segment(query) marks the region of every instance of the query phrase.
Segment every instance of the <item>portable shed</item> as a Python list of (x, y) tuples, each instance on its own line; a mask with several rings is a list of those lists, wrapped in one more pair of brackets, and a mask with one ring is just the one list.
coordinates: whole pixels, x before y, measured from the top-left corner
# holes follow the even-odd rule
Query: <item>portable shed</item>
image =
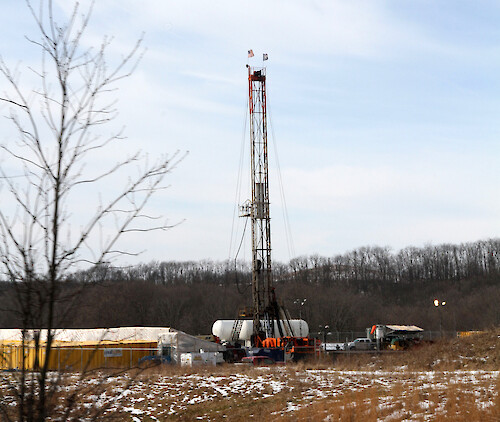
[(226, 350), (226, 348), (220, 344), (201, 339), (197, 337), (188, 334), (181, 331), (172, 331), (168, 333), (161, 334), (158, 339), (158, 354), (176, 363), (181, 363), (181, 354), (186, 353), (217, 352), (222, 352)]

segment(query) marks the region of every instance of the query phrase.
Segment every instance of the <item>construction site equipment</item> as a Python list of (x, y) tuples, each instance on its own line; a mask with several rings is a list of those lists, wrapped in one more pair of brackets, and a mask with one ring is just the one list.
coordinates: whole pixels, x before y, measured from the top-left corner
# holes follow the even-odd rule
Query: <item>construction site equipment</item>
[[(156, 362), (155, 357), (160, 358), (161, 362), (181, 363), (180, 357), (182, 353), (196, 353), (213, 352), (221, 355), (225, 349), (223, 345), (195, 337), (183, 332), (166, 327), (121, 327), (106, 329), (78, 329), (56, 330), (48, 364), (49, 370), (81, 371), (104, 368), (129, 368), (136, 367), (138, 363), (150, 360)], [(45, 347), (46, 332), (40, 332), (40, 344), (37, 349), (34, 342), (30, 337), (30, 333), (25, 333), (25, 340), (23, 344), (21, 330), (0, 330), (0, 369), (8, 370), (19, 369), (34, 370), (36, 356), (42, 366), (46, 360)]]
[[(253, 345), (251, 343), (253, 331), (253, 320), (247, 319), (240, 319), (238, 320), (219, 320), (215, 321), (212, 327), (212, 331), (213, 335), (219, 338), (221, 342), (228, 342), (232, 344), (237, 343), (249, 347)], [(307, 337), (309, 333), (309, 328), (306, 321), (298, 319), (287, 320), (287, 325), (289, 324), (294, 333), (302, 332), (302, 337)], [(281, 330), (285, 331), (282, 320), (278, 321), (274, 321), (275, 326), (274, 328), (274, 332), (279, 332), (278, 324), (282, 325)], [(236, 323), (241, 324), (239, 331), (238, 337), (235, 336), (234, 328)], [(260, 325), (264, 326), (266, 322), (262, 320)]]
[(222, 354), (226, 349), (223, 345), (209, 341), (203, 340), (180, 331), (161, 334), (158, 339), (158, 355), (174, 363), (181, 363), (181, 355), (184, 353), (191, 353), (214, 352)]
[[(131, 341), (116, 342), (110, 341), (90, 342), (64, 342), (56, 341), (52, 346), (48, 361), (48, 369), (52, 371), (84, 371), (108, 368), (131, 368), (136, 367), (140, 359), (155, 352), (157, 348), (157, 342)], [(33, 342), (25, 342), (23, 347), (22, 342), (4, 340), (0, 345), (0, 368), (6, 370), (18, 370), (23, 368), (29, 371), (34, 369), (36, 356), (41, 365), (44, 365), (46, 360), (46, 352), (42, 344), (37, 350)]]
[(191, 367), (193, 366), (210, 365), (214, 366), (219, 363), (223, 363), (224, 362), (221, 354), (217, 352), (191, 352), (187, 353), (180, 353), (180, 362), (181, 366), (187, 366)]
[[(260, 347), (265, 339), (294, 339), (294, 330), (290, 322), (290, 318), (284, 307), (277, 301), (273, 281), (271, 258), (271, 244), (268, 155), (267, 120), (266, 67), (255, 68), (247, 65), (248, 73), (248, 96), (250, 128), (251, 190), (251, 200), (247, 200), (240, 207), (240, 217), (251, 218), (252, 246), (252, 333), (250, 341), (252, 346)], [(234, 344), (241, 336), (244, 324), (240, 322), (241, 316), (232, 325), (228, 340)], [(283, 348), (282, 342), (275, 342), (281, 345), (276, 347)], [(302, 338), (298, 338), (296, 342), (303, 341)]]
[[(272, 286), (271, 243), (269, 196), (267, 124), (266, 73), (266, 68), (254, 68), (248, 66), (250, 135), (251, 151), (251, 201), (247, 201), (240, 209), (240, 216), (251, 217), (252, 241), (252, 286), (253, 308), (253, 336), (258, 337), (274, 336), (274, 324), (269, 322), (280, 318), (276, 313), (276, 308), (272, 302), (271, 290)], [(272, 332), (264, 332), (261, 320), (268, 321), (267, 328)]]
[(284, 350), (285, 354), (285, 360), (292, 360), (296, 361), (312, 357), (319, 356), (321, 348), (321, 340), (307, 337), (291, 337), (273, 338), (267, 338), (262, 341), (262, 347), (267, 348), (279, 348)]
[(22, 367), (23, 352), (22, 347), (22, 342), (13, 340), (0, 340), (0, 370), (7, 370), (18, 369)]
[(243, 320), (241, 319), (236, 319), (238, 320), (234, 320), (234, 321), (230, 337), (230, 343), (235, 344), (239, 339), (240, 334), (242, 326), (243, 326)]
[(385, 349), (399, 350), (408, 348), (422, 341), (424, 329), (413, 325), (396, 325), (392, 324), (390, 325), (376, 324), (371, 327), (366, 329), (368, 339), (376, 342), (376, 346), (378, 350)]

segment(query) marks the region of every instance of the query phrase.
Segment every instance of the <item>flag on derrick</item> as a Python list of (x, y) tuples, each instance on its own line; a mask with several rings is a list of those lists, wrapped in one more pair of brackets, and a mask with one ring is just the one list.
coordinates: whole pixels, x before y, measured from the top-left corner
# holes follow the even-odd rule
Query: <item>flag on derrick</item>
[(248, 50), (248, 58), (254, 57), (254, 54), (252, 49)]
[(269, 60), (268, 59), (268, 55), (269, 54), (265, 53), (263, 55), (263, 61)]

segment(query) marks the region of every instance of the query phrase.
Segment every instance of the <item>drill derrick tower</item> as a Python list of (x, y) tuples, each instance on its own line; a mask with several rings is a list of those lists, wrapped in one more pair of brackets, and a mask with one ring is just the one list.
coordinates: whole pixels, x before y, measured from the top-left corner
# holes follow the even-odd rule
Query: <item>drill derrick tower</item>
[[(266, 81), (266, 68), (255, 68), (248, 66), (250, 135), (251, 151), (251, 181), (252, 199), (240, 207), (240, 216), (251, 217), (252, 247), (252, 287), (253, 309), (253, 333), (254, 339), (274, 336), (274, 321), (279, 321), (278, 309), (272, 286), (271, 243), (269, 201), (268, 149), (267, 136)], [(261, 326), (261, 321), (264, 321), (264, 327)]]

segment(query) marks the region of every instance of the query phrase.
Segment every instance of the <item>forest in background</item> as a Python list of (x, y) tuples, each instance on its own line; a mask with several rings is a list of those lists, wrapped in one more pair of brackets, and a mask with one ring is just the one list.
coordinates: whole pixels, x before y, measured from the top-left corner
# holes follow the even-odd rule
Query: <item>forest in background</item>
[[(456, 245), (447, 244), (421, 247), (407, 247), (394, 254), (389, 248), (375, 247), (363, 247), (335, 257), (305, 256), (292, 259), (289, 263), (274, 263), (273, 272), (278, 299), (282, 301), (293, 318), (301, 317), (307, 321), (312, 332), (318, 331), (320, 326), (328, 325), (331, 331), (360, 331), (374, 324), (415, 324), (427, 330), (444, 330), (451, 331), (487, 328), (500, 325), (500, 238)], [(180, 262), (171, 261), (151, 262), (125, 268), (101, 266), (71, 274), (64, 284), (65, 293), (59, 307), (65, 328), (80, 328), (126, 326), (169, 326), (194, 334), (209, 334), (214, 320), (235, 318), (240, 308), (251, 305), (251, 265), (244, 262), (221, 262), (205, 260)], [(11, 284), (5, 281), (0, 291), (0, 326), (10, 328), (21, 326)], [(437, 308), (432, 304), (435, 298), (446, 302), (446, 306)]]

